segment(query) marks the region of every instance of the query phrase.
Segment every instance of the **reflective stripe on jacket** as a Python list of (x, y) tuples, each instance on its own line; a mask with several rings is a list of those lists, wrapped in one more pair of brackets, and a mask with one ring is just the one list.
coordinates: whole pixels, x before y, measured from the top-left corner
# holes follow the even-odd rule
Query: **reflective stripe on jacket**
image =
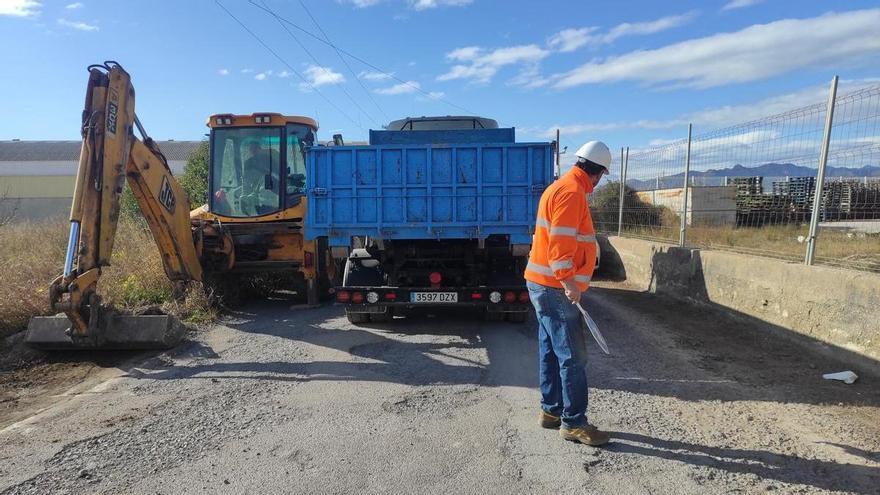
[(582, 291), (587, 290), (594, 268), (597, 252), (597, 243), (587, 199), (593, 188), (587, 173), (576, 166), (546, 189), (540, 199), (530, 256), (524, 275), (527, 280), (546, 286), (562, 288), (561, 280), (566, 280), (572, 277)]

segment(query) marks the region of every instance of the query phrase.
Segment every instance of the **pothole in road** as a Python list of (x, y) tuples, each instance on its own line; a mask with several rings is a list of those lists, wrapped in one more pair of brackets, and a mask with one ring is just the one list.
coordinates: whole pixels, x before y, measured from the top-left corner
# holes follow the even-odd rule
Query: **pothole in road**
[(381, 408), (387, 412), (402, 415), (410, 415), (414, 414), (425, 415), (437, 414), (452, 415), (455, 411), (473, 404), (479, 401), (482, 395), (479, 388), (475, 386), (467, 387), (436, 387), (424, 388), (403, 394), (384, 402)]

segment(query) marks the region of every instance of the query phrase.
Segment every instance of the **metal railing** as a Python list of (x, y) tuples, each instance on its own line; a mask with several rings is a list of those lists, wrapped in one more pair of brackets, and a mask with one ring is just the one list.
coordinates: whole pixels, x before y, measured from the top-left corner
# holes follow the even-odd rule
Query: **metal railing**
[(594, 222), (600, 232), (674, 243), (680, 246), (723, 249), (813, 264), (824, 264), (854, 269), (880, 272), (880, 83), (845, 95), (837, 95), (837, 76), (832, 81), (827, 103), (822, 102), (756, 120), (696, 135), (689, 124), (687, 138), (643, 149), (621, 149), (621, 181), (608, 183), (593, 194), (592, 203)]

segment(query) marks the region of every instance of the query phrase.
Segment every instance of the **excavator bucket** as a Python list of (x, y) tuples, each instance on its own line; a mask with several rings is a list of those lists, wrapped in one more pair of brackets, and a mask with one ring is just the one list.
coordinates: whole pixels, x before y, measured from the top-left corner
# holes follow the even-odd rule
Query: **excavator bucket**
[(105, 350), (132, 350), (165, 349), (172, 347), (180, 341), (184, 333), (184, 327), (175, 317), (168, 315), (126, 315), (120, 314), (108, 315), (102, 328), (91, 337), (73, 340), (69, 334), (71, 322), (64, 314), (54, 316), (32, 318), (29, 323), (25, 340), (27, 344), (35, 348), (46, 350), (88, 349)]

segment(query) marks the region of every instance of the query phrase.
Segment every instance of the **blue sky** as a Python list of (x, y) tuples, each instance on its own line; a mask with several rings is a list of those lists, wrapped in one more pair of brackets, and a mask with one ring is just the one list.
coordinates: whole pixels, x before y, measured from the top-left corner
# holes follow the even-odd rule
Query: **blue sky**
[(349, 140), (366, 138), (367, 130), (404, 116), (475, 113), (517, 128), (519, 140), (546, 140), (557, 125), (563, 129), (563, 143), (572, 146), (589, 139), (603, 139), (614, 149), (622, 145), (639, 146), (685, 136), (688, 121), (700, 132), (823, 100), (830, 78), (840, 73), (843, 91), (880, 81), (880, 8), (877, 1), (852, 0), (847, 2), (762, 0), (678, 1), (320, 0), (292, 0), (252, 0), (258, 5), (322, 38), (321, 28), (336, 46), (375, 67), (344, 55), (346, 64), (335, 50), (245, 0), (219, 0), (221, 4), (265, 42), (281, 60), (260, 44), (213, 0), (131, 2), (102, 0), (64, 1), (0, 0), (0, 62), (5, 68), (0, 83), (4, 118), (0, 122), (0, 139), (77, 139), (88, 64), (110, 59), (120, 61), (132, 75), (137, 94), (137, 114), (156, 139), (198, 139), (206, 133), (205, 120), (211, 113), (273, 111), (317, 117), (322, 140), (339, 131)]

